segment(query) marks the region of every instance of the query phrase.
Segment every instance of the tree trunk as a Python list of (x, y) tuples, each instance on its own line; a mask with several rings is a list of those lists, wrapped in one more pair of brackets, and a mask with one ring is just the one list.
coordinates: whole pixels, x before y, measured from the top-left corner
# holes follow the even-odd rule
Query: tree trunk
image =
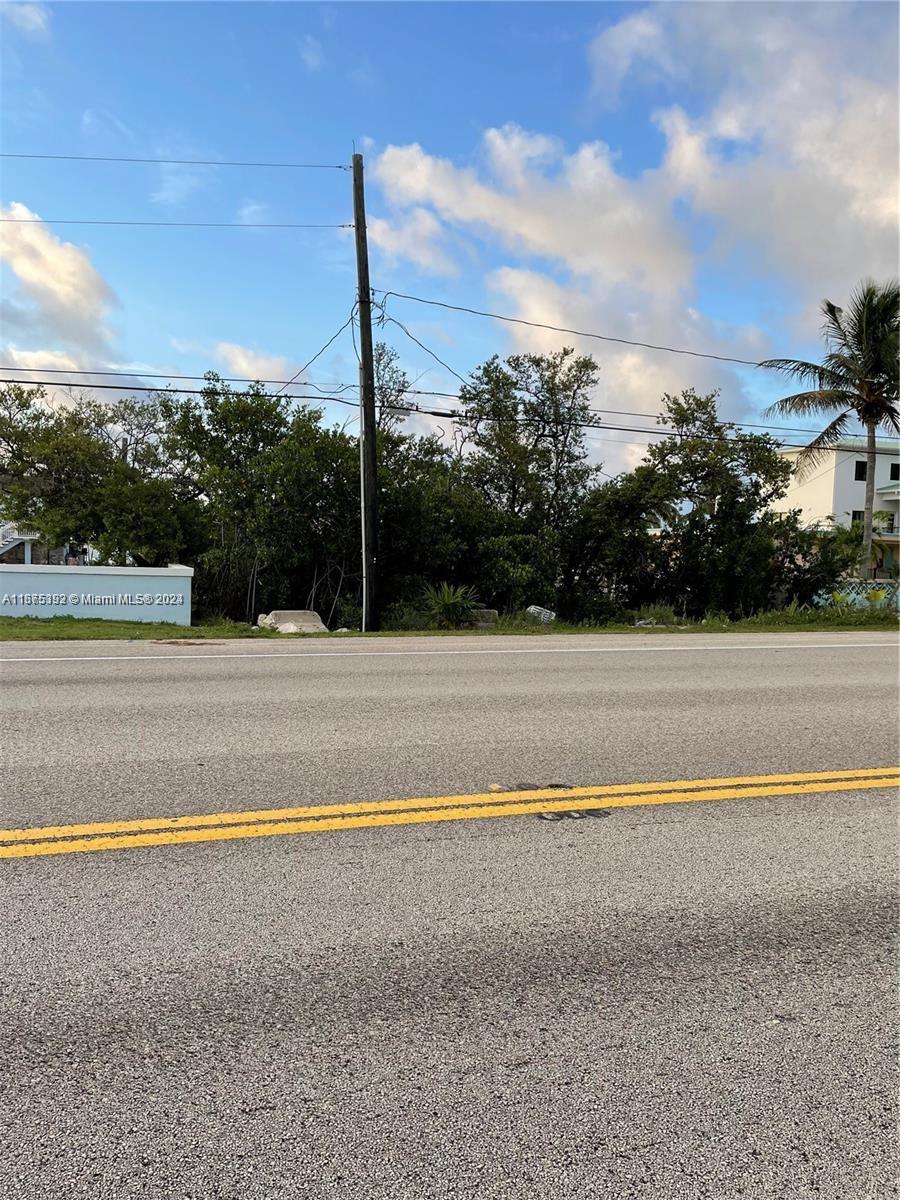
[(873, 517), (875, 493), (875, 479), (877, 455), (876, 450), (876, 423), (869, 420), (866, 424), (867, 436), (867, 462), (865, 488), (864, 520), (863, 568), (866, 578), (870, 576), (873, 566), (872, 544), (873, 540)]

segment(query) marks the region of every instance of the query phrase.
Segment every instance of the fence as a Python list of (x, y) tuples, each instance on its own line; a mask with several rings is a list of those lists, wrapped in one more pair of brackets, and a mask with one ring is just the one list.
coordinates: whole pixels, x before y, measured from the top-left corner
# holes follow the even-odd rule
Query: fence
[(900, 583), (896, 580), (881, 580), (873, 581), (853, 579), (840, 582), (833, 591), (819, 593), (815, 598), (814, 602), (817, 606), (824, 607), (835, 604), (835, 597), (839, 595), (846, 606), (856, 608), (894, 608), (900, 610)]

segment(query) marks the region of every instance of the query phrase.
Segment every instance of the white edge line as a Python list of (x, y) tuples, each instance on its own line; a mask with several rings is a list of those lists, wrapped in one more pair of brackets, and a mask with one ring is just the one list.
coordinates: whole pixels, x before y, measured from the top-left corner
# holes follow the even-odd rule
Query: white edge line
[(530, 647), (495, 649), (470, 649), (327, 651), (256, 652), (220, 653), (169, 653), (142, 655), (28, 656), (0, 658), (0, 663), (33, 662), (45, 662), (166, 661), (259, 658), (283, 659), (288, 658), (367, 657), (482, 655), (586, 654), (668, 652), (730, 652), (769, 650), (851, 649), (898, 648), (900, 642), (876, 642), (854, 643), (843, 642), (839, 643), (796, 643), (709, 645), (700, 646), (678, 645), (544, 648)]

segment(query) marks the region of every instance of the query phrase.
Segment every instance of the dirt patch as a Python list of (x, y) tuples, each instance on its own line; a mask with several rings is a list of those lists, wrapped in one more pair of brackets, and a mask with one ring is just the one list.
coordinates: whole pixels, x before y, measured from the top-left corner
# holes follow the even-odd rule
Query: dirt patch
[(162, 645), (185, 646), (212, 646), (223, 645), (224, 641), (217, 641), (210, 639), (153, 639), (153, 644)]

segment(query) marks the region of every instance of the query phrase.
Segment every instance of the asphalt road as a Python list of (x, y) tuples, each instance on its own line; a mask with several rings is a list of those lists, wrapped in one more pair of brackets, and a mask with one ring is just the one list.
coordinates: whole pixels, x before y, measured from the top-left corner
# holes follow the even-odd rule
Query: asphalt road
[[(872, 1200), (896, 1195), (896, 806), (892, 789), (861, 788), (615, 808), (602, 817), (545, 821), (532, 814), (1, 860), (0, 1193), (8, 1200), (153, 1197), (264, 1198), (548, 1197)], [(897, 644), (882, 634), (420, 639), (158, 646), (141, 643), (8, 643), (1, 647), (3, 825), (12, 828), (471, 793), (555, 785), (582, 787), (886, 767), (898, 763)]]

